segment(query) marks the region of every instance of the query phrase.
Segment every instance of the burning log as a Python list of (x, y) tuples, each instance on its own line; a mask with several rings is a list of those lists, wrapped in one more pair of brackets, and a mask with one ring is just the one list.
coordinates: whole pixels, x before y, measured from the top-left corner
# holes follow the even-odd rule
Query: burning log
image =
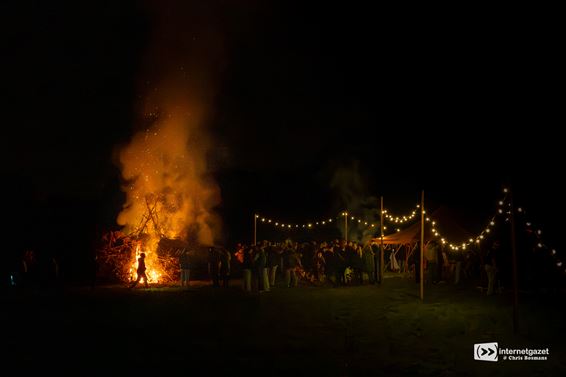
[(136, 272), (137, 268), (137, 258), (142, 251), (146, 254), (147, 275), (149, 279), (149, 283), (156, 284), (165, 284), (176, 281), (179, 272), (177, 251), (180, 246), (186, 244), (179, 240), (169, 240), (163, 237), (160, 241), (157, 250), (149, 250), (147, 247), (149, 236), (144, 233), (133, 232), (133, 234), (125, 234), (119, 231), (111, 231), (103, 236), (103, 245), (97, 252), (98, 260), (101, 267), (100, 272), (105, 278), (116, 279), (125, 283), (131, 282), (137, 278)]

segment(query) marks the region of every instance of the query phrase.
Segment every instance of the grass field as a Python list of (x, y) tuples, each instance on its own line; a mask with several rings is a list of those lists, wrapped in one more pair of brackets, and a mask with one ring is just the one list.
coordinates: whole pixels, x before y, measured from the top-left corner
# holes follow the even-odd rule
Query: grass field
[[(2, 294), (2, 309), (5, 314), (3, 344), (5, 360), (3, 368), (37, 369), (43, 372), (52, 371), (68, 372), (74, 375), (131, 375), (139, 373), (158, 376), (169, 375), (225, 375), (394, 376), (398, 375), (471, 376), (479, 375), (566, 376), (566, 312), (563, 297), (521, 295), (520, 300), (520, 332), (513, 336), (511, 293), (504, 293), (487, 297), (472, 286), (435, 285), (426, 289), (424, 303), (418, 299), (418, 285), (404, 278), (387, 278), (382, 286), (274, 288), (271, 292), (248, 294), (241, 291), (236, 280), (229, 289), (213, 288), (206, 283), (195, 282), (188, 290), (172, 287), (126, 289), (119, 286), (101, 286), (94, 288), (68, 288), (58, 291), (7, 291)], [(550, 348), (549, 361), (510, 361), (486, 362), (473, 360), (473, 343), (498, 341), (501, 348)]]

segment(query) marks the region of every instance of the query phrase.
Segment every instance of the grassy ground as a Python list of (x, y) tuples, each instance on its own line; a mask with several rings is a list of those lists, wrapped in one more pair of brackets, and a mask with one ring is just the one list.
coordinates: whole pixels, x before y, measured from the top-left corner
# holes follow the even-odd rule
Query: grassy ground
[[(387, 278), (382, 286), (276, 288), (263, 294), (244, 294), (235, 281), (229, 289), (213, 288), (205, 284), (196, 284), (188, 290), (172, 287), (129, 290), (123, 287), (68, 288), (61, 292), (6, 292), (2, 296), (2, 309), (5, 313), (4, 368), (16, 367), (69, 372), (75, 375), (131, 375), (140, 372), (161, 376), (173, 372), (177, 375), (274, 375), (345, 376), (364, 375), (505, 376), (537, 376), (566, 375), (566, 312), (562, 297), (521, 295), (519, 335), (513, 335), (511, 295), (507, 293), (487, 297), (471, 286), (437, 285), (426, 289), (424, 302), (419, 301), (417, 284), (404, 278)], [(473, 361), (473, 343), (494, 341), (507, 348), (550, 347), (550, 361), (501, 361), (494, 363)]]

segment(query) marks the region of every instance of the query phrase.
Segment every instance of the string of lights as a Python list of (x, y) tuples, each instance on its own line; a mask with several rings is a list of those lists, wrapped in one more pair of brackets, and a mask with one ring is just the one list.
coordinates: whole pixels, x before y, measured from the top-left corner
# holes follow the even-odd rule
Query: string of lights
[(519, 215), (519, 220), (523, 222), (524, 230), (530, 234), (534, 234), (536, 240), (535, 249), (542, 251), (547, 251), (553, 259), (555, 266), (559, 269), (566, 274), (566, 267), (564, 264), (562, 259), (556, 249), (550, 246), (544, 241), (542, 229), (538, 226), (533, 225), (532, 221), (529, 221), (527, 217), (526, 212), (522, 207), (518, 207), (516, 211)]
[(347, 217), (349, 223), (352, 223), (371, 228), (378, 227), (375, 223), (350, 214), (345, 211), (338, 215), (325, 219), (320, 219), (317, 221), (294, 223), (287, 222), (267, 217), (260, 214), (255, 214), (255, 218), (261, 223), (268, 224), (278, 228), (290, 230), (295, 229), (305, 229), (309, 230), (324, 226), (335, 224), (337, 221), (342, 220)]
[(383, 210), (384, 219), (392, 223), (401, 223), (401, 224), (405, 223), (410, 222), (413, 220), (417, 220), (417, 215), (421, 204), (417, 204), (414, 209), (410, 214), (406, 215), (394, 215), (390, 214), (388, 210), (386, 209)]
[(443, 245), (448, 245), (451, 249), (456, 251), (461, 250), (465, 250), (474, 243), (479, 244), (490, 235), (493, 234), (492, 229), (497, 225), (497, 221), (501, 219), (503, 215), (507, 215), (505, 221), (509, 221), (508, 215), (511, 213), (505, 209), (505, 205), (510, 206), (507, 202), (508, 189), (503, 188), (504, 197), (498, 201), (498, 207), (495, 215), (492, 216), (488, 222), (486, 227), (476, 236), (460, 242), (451, 242), (441, 235), (437, 228), (438, 228), (437, 221), (433, 220), (427, 216), (425, 220), (430, 223), (432, 234), (439, 239)]
[(283, 229), (287, 229), (289, 230), (302, 228), (311, 229), (322, 226), (329, 225), (336, 221), (338, 217), (325, 219), (321, 219), (318, 221), (307, 222), (301, 223), (291, 223), (273, 219), (256, 213), (255, 217), (259, 222), (271, 225), (278, 228)]
[[(440, 233), (437, 221), (429, 216), (425, 216), (426, 223), (430, 224), (432, 234), (441, 241), (442, 245), (447, 245), (453, 250), (457, 251), (461, 250), (464, 251), (474, 244), (478, 245), (490, 237), (494, 232), (492, 231), (502, 219), (506, 222), (509, 222), (511, 213), (511, 204), (508, 200), (509, 189), (503, 188), (504, 197), (498, 203), (496, 212), (489, 220), (485, 228), (477, 235), (461, 242), (451, 242)], [(256, 220), (283, 230), (314, 229), (318, 227), (331, 225), (343, 219), (358, 225), (372, 228), (376, 228), (376, 224), (351, 214), (346, 211), (344, 211), (332, 218), (322, 219), (315, 221), (299, 223), (290, 223), (272, 219), (255, 213)], [(542, 238), (542, 229), (534, 229), (533, 223), (526, 219), (526, 211), (521, 207), (517, 207), (516, 212), (522, 216), (523, 223), (526, 231), (535, 234), (537, 241), (536, 248), (542, 250), (547, 250), (554, 259), (555, 265), (559, 268), (563, 268), (562, 272), (566, 273), (566, 267), (561, 258), (559, 257), (556, 249), (548, 246)], [(387, 210), (383, 211), (385, 219), (392, 223), (399, 224), (405, 224), (416, 218), (420, 208), (418, 203), (410, 215), (400, 216), (396, 216), (389, 214)], [(401, 231), (401, 228), (396, 228), (397, 233)], [(423, 209), (423, 215), (427, 211)], [(383, 226), (385, 231), (387, 226)]]

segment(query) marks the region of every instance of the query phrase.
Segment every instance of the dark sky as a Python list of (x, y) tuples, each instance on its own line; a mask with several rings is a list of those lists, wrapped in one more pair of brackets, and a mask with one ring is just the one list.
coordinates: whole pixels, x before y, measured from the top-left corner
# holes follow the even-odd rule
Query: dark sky
[[(222, 64), (210, 85), (214, 94), (207, 125), (216, 145), (210, 158), (224, 198), (221, 209), (231, 239), (250, 237), (246, 224), (255, 210), (296, 222), (306, 217), (331, 215), (345, 206), (342, 196), (348, 189), (366, 197), (383, 195), (393, 210), (404, 212), (415, 203), (422, 188), (434, 204), (445, 204), (482, 217), (489, 215), (504, 182), (512, 182), (519, 199), (552, 227), (558, 221), (550, 218), (566, 207), (562, 204), (563, 142), (559, 134), (564, 123), (560, 93), (564, 85), (563, 61), (558, 42), (556, 26), (546, 13), (533, 10), (375, 8), (359, 4), (307, 5), (302, 2), (158, 2), (173, 15), (167, 29), (157, 30), (163, 40), (207, 36), (203, 30), (214, 30), (215, 37), (203, 42), (221, 44)], [(16, 2), (2, 5), (3, 25), (4, 143), (2, 165), (10, 206), (29, 230), (46, 224), (45, 212), (57, 210), (60, 226), (105, 227), (111, 224), (121, 205), (119, 172), (111, 157), (118, 146), (128, 141), (139, 125), (135, 110), (144, 94), (140, 87), (148, 68), (147, 54), (156, 31), (152, 7), (139, 2), (85, 1), (77, 2)], [(197, 65), (210, 63), (189, 49), (149, 60), (185, 59)], [(35, 216), (21, 214), (21, 207)]]

